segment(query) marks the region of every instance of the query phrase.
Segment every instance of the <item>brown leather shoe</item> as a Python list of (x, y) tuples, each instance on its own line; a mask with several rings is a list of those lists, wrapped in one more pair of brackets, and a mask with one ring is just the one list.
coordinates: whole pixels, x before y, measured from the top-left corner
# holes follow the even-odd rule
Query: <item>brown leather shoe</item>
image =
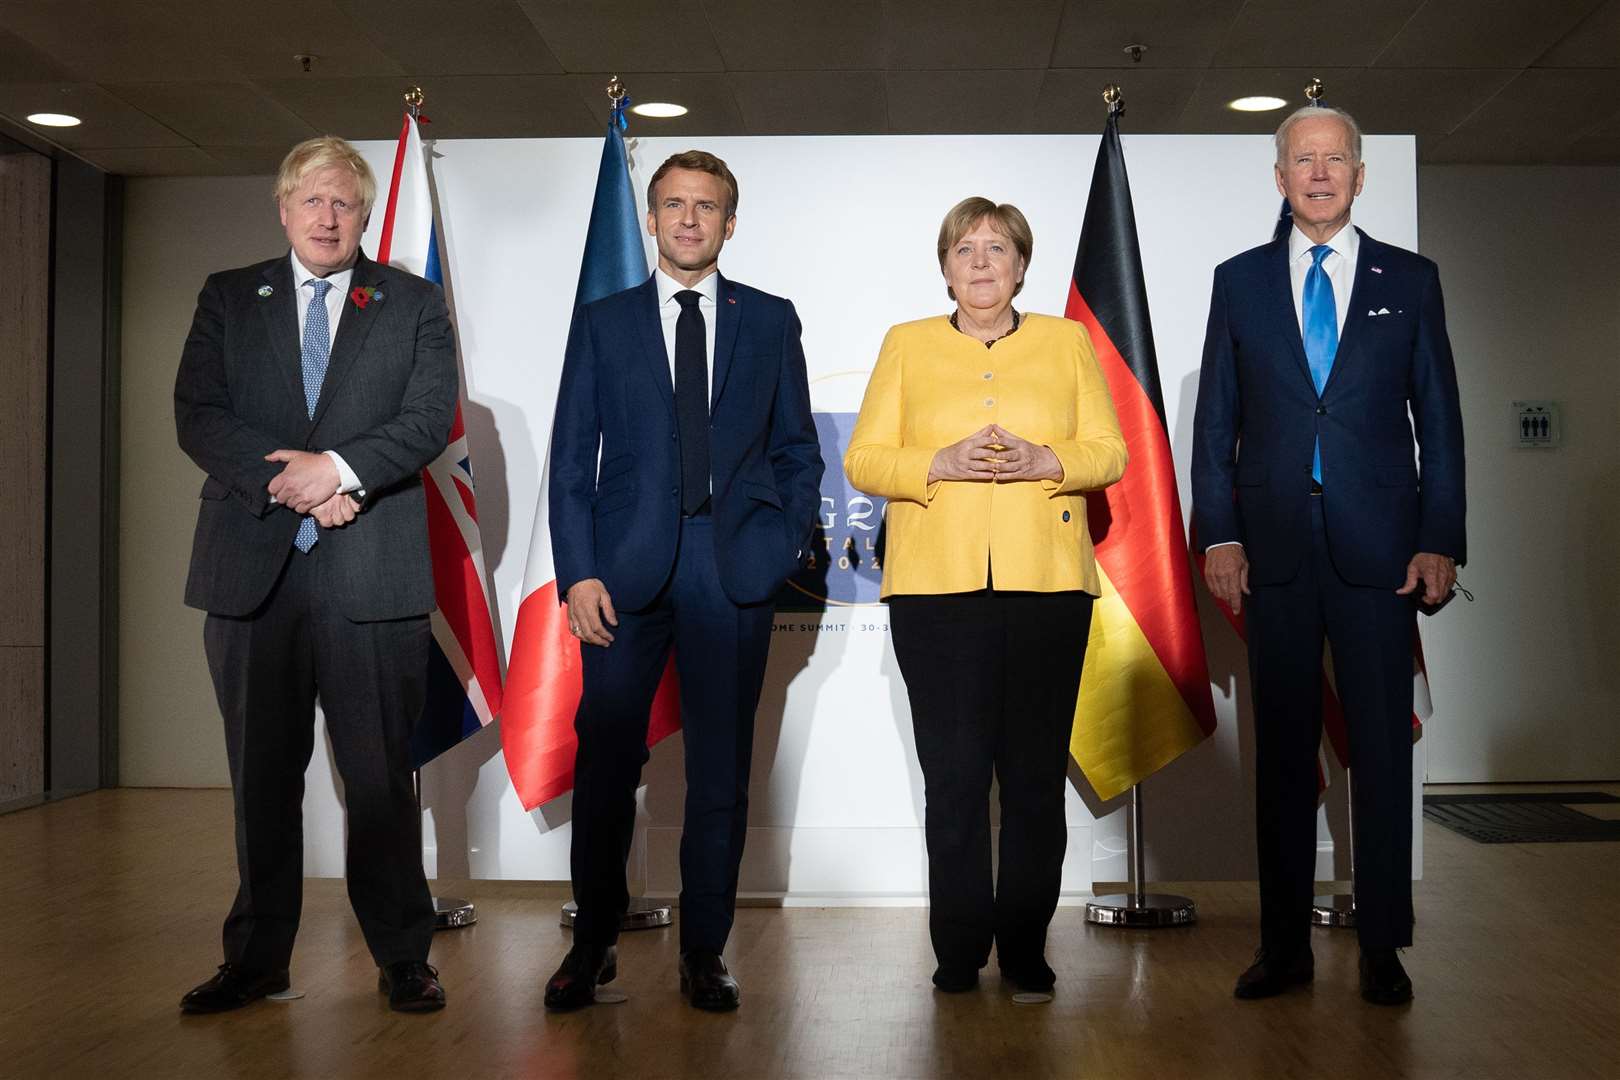
[(544, 1000), (545, 1007), (552, 1011), (567, 1011), (593, 1004), (596, 987), (611, 982), (616, 976), (616, 946), (596, 946), (585, 944), (574, 944), (546, 985)]
[(254, 972), (228, 961), (220, 965), (214, 976), (185, 994), (180, 1004), (182, 1011), (196, 1014), (221, 1012), (240, 1008), (269, 994), (285, 991), (290, 985), (288, 971)]
[(379, 969), (378, 990), (388, 994), (390, 1008), (396, 1011), (413, 1013), (435, 1011), (445, 1007), (446, 995), (439, 981), (437, 969), (422, 961), (400, 961)]
[(1384, 1005), (1401, 1005), (1413, 999), (1413, 985), (1399, 959), (1395, 949), (1362, 949), (1359, 962), (1360, 994), (1369, 1003)]
[(681, 994), (688, 996), (692, 1006), (709, 1011), (728, 1011), (736, 1009), (740, 1002), (740, 988), (736, 979), (730, 975), (723, 959), (718, 953), (702, 950), (694, 950), (681, 954), (679, 969)]
[(1234, 991), (1235, 998), (1247, 1000), (1266, 998), (1280, 994), (1292, 987), (1310, 984), (1314, 977), (1314, 957), (1308, 945), (1292, 952), (1284, 954), (1262, 948), (1256, 951), (1254, 963), (1238, 978)]

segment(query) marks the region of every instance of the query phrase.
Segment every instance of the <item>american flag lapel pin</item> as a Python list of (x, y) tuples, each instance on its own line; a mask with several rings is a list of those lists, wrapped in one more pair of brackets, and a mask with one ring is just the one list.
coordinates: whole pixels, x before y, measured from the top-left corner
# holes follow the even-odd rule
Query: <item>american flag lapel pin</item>
[(732, 297), (728, 297), (726, 301), (730, 304), (735, 305), (737, 301)]

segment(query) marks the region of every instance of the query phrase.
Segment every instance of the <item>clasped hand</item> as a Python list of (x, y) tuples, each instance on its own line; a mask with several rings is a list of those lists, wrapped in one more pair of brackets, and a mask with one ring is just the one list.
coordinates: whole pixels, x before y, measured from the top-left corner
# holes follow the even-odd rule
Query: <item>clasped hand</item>
[(1061, 463), (1050, 447), (1028, 441), (992, 423), (957, 442), (938, 450), (931, 464), (928, 476), (928, 483), (942, 480), (997, 481), (1061, 480), (1063, 476)]
[(320, 526), (327, 528), (341, 527), (355, 520), (360, 510), (359, 504), (348, 495), (339, 493), (340, 479), (336, 465), (327, 454), (287, 449), (280, 449), (266, 456), (265, 460), (284, 464), (283, 470), (269, 482), (267, 489), (272, 499), (299, 514), (312, 516)]

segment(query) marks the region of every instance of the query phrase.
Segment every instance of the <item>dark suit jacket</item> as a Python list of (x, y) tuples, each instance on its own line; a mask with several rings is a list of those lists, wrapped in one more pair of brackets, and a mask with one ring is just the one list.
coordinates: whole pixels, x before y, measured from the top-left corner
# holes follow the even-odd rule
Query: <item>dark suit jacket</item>
[[(1243, 253), (1216, 267), (1195, 419), (1192, 471), (1195, 525), (1200, 546), (1238, 540), (1244, 544), (1253, 584), (1271, 584), (1291, 580), (1310, 544), (1309, 486), (1313, 447), (1319, 437), (1323, 464), (1323, 510), (1334, 566), (1352, 584), (1395, 588), (1404, 582), (1407, 563), (1419, 551), (1450, 555), (1461, 565), (1466, 559), (1463, 437), (1458, 393), (1437, 268), (1433, 261), (1362, 234), (1347, 316), (1329, 379), (1320, 398), (1312, 382), (1291, 294), (1287, 236)], [(1421, 474), (1413, 448), (1421, 446)]]
[(295, 513), (270, 502), (266, 487), (283, 466), (263, 459), (277, 448), (337, 451), (365, 486), (361, 515), (345, 528), (320, 530), (320, 565), (325, 592), (346, 617), (362, 622), (431, 612), (435, 600), (420, 471), (446, 447), (459, 387), (452, 332), (441, 289), (422, 278), (373, 262), (360, 254), (350, 288), (370, 286), (378, 292), (364, 307), (347, 297), (313, 421), (309, 418), (303, 389), (296, 289), (289, 256), (211, 275), (203, 285), (174, 388), (179, 445), (206, 473), (184, 602), (217, 615), (251, 614), (266, 598), (288, 556), (300, 520)]
[[(672, 380), (658, 312), (656, 283), (652, 280), (579, 308), (575, 316), (565, 358), (550, 454), (550, 527), (559, 594), (588, 577), (602, 579), (617, 608), (634, 611), (651, 604), (672, 572), (680, 526), (680, 463)], [(800, 323), (790, 302), (720, 277), (718, 290), (711, 405), (712, 510), (721, 584), (732, 603), (747, 604), (769, 600), (795, 567), (816, 518), (823, 465), (811, 413)]]

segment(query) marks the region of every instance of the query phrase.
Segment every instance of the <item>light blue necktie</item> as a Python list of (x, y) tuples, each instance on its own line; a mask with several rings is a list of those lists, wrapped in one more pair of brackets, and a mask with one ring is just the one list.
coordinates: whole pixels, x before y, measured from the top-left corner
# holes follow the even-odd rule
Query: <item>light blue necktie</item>
[[(1313, 383), (1320, 399), (1331, 371), (1338, 343), (1338, 328), (1335, 298), (1331, 280), (1322, 266), (1323, 259), (1334, 250), (1329, 245), (1315, 245), (1310, 250), (1313, 262), (1306, 275), (1302, 298), (1302, 317), (1303, 343)], [(1323, 483), (1319, 437), (1313, 452), (1312, 477), (1319, 484)]]
[[(313, 419), (328, 364), (331, 345), (330, 321), (324, 297), (331, 286), (330, 282), (320, 279), (312, 279), (309, 283), (313, 290), (313, 297), (307, 307), (301, 345), (301, 368), (308, 415)], [(300, 521), (293, 544), (302, 552), (308, 553), (318, 541), (318, 525), (312, 517), (304, 516)]]

